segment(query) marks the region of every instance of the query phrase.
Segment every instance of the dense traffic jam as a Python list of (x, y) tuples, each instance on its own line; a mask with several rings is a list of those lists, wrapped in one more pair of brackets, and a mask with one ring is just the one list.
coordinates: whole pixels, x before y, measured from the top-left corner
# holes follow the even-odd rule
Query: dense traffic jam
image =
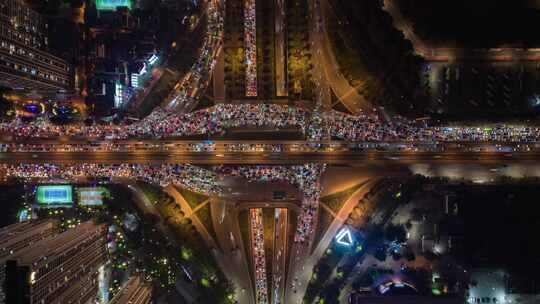
[(207, 22), (206, 34), (198, 57), (188, 73), (176, 85), (168, 98), (168, 108), (173, 109), (187, 111), (194, 108), (200, 96), (199, 91), (204, 89), (207, 85), (216, 63), (216, 57), (219, 51), (222, 42), (223, 32), (223, 9), (217, 1), (208, 1), (206, 10)]
[(110, 182), (121, 181), (125, 179), (137, 179), (163, 186), (171, 184), (176, 184), (196, 192), (211, 195), (222, 196), (225, 192), (222, 182), (225, 176), (241, 176), (250, 181), (262, 182), (275, 181), (287, 182), (299, 188), (303, 193), (301, 205), (301, 210), (295, 235), (294, 242), (305, 243), (313, 231), (314, 219), (318, 208), (321, 189), (320, 180), (326, 165), (308, 164), (296, 166), (220, 166), (207, 169), (190, 165), (180, 164), (147, 165), (139, 164), (97, 164), (85, 163), (68, 165), (58, 164), (0, 164), (0, 171), (6, 179), (13, 178), (22, 179), (28, 182), (48, 182), (52, 180), (68, 180), (72, 181), (89, 179)]
[(2, 176), (8, 179), (11, 178), (22, 179), (26, 181), (45, 181), (57, 179), (62, 180), (74, 180), (89, 179), (109, 182), (120, 181), (124, 179), (138, 179), (164, 187), (170, 184), (176, 184), (196, 192), (203, 193), (210, 195), (221, 195), (222, 189), (219, 185), (219, 176), (214, 172), (190, 165), (167, 164), (159, 165), (127, 164), (97, 164), (85, 163), (83, 164), (60, 165), (52, 164), (20, 164), (14, 165), (0, 164), (0, 170)]
[[(98, 125), (88, 126), (80, 124), (56, 125), (43, 118), (27, 123), (17, 119), (9, 122), (0, 123), (0, 132), (17, 140), (29, 138), (58, 138), (63, 137), (93, 140), (152, 139), (167, 139), (184, 138), (190, 136), (217, 136), (225, 134), (227, 130), (237, 128), (295, 129), (304, 134), (308, 134), (311, 124), (311, 112), (304, 108), (272, 104), (219, 104), (209, 108), (189, 113), (171, 113), (159, 108), (145, 118), (132, 124), (118, 125)], [(390, 121), (383, 120), (377, 115), (365, 114), (354, 116), (335, 111), (319, 114), (316, 118), (325, 121), (317, 124), (324, 125), (332, 139), (353, 142), (393, 142), (416, 143), (451, 142), (495, 142), (500, 143), (509, 142), (536, 143), (540, 138), (540, 127), (513, 125), (461, 126), (430, 126), (423, 122), (410, 120), (400, 117), (396, 117)]]
[(246, 96), (251, 97), (255, 97), (258, 95), (257, 88), (257, 55), (256, 32), (256, 0), (244, 0), (244, 36), (245, 52), (246, 74)]
[(255, 287), (257, 303), (264, 304), (269, 303), (268, 298), (268, 286), (266, 269), (266, 265), (264, 241), (264, 231), (262, 209), (258, 208), (256, 209), (250, 209), (251, 244), (253, 255), (253, 264), (255, 276)]
[(295, 242), (305, 242), (313, 230), (313, 221), (318, 208), (321, 189), (320, 184), (320, 178), (325, 169), (325, 165), (315, 164), (307, 164), (296, 166), (224, 166), (216, 167), (214, 170), (228, 175), (241, 176), (254, 181), (270, 182), (281, 181), (289, 183), (297, 187), (303, 191), (302, 206), (302, 210), (298, 220), (297, 230), (295, 236)]
[(326, 141), (315, 142), (294, 140), (272, 141), (250, 141), (240, 140), (236, 141), (220, 140), (180, 140), (178, 141), (127, 141), (59, 142), (55, 141), (33, 142), (22, 142), (0, 141), (0, 152), (47, 153), (67, 152), (82, 153), (135, 153), (139, 154), (150, 153), (179, 153), (192, 154), (199, 153), (219, 157), (229, 153), (260, 154), (267, 157), (276, 156), (281, 153), (285, 154), (320, 153), (327, 154), (381, 152), (395, 153), (408, 152), (431, 152), (435, 153), (450, 152), (498, 152), (505, 153), (536, 152), (540, 151), (540, 143), (507, 143), (503, 144), (491, 143), (447, 143), (443, 142), (427, 143), (399, 142), (360, 142)]

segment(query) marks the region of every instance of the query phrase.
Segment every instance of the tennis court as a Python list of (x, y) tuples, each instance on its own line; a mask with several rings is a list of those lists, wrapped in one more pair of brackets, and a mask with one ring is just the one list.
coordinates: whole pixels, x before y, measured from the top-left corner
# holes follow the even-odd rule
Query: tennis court
[(103, 198), (109, 194), (108, 189), (101, 187), (83, 187), (77, 189), (78, 197), (78, 204), (84, 206), (98, 206), (103, 204)]
[(73, 202), (72, 195), (72, 189), (71, 185), (53, 185), (49, 186), (38, 186), (36, 194), (36, 199), (38, 204), (47, 205), (66, 204), (70, 204)]

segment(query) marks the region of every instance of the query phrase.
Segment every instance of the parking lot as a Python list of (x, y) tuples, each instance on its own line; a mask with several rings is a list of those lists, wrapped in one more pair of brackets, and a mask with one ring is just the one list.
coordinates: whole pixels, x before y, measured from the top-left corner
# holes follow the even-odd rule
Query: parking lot
[(537, 115), (540, 109), (540, 63), (532, 62), (490, 62), (474, 63), (470, 62), (438, 63), (432, 62), (424, 67), (424, 82), (431, 94), (431, 105), (434, 112), (443, 116), (454, 118), (480, 119), (489, 117), (493, 119), (520, 116)]

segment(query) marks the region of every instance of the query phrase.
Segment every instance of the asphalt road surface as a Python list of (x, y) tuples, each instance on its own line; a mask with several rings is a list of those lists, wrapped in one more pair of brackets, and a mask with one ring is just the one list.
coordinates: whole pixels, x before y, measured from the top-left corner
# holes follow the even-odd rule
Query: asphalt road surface
[(361, 152), (230, 152), (196, 152), (176, 151), (172, 152), (162, 151), (106, 152), (6, 152), (0, 153), (0, 163), (58, 163), (62, 164), (79, 163), (132, 163), (151, 164), (174, 163), (186, 163), (203, 165), (228, 164), (244, 164), (248, 165), (263, 164), (288, 165), (310, 163), (322, 163), (338, 165), (379, 164), (399, 164), (434, 163), (463, 163), (490, 164), (514, 162), (540, 162), (540, 152), (516, 152), (512, 153), (492, 152), (385, 152), (372, 150)]
[(274, 248), (273, 252), (274, 254), (272, 266), (273, 268), (272, 273), (273, 277), (273, 287), (270, 291), (274, 293), (272, 296), (273, 302), (275, 304), (280, 304), (284, 303), (283, 298), (285, 290), (286, 272), (286, 261), (288, 254), (287, 250), (288, 246), (288, 241), (287, 236), (289, 216), (288, 209), (284, 208), (275, 209), (276, 214), (275, 221), (275, 225)]
[(383, 7), (393, 19), (394, 27), (402, 31), (405, 37), (412, 43), (414, 48), (417, 53), (423, 56), (426, 61), (435, 62), (446, 62), (460, 60), (477, 60), (497, 62), (503, 62), (536, 61), (540, 60), (540, 49), (536, 48), (525, 48), (505, 47), (485, 49), (477, 49), (463, 48), (449, 43), (445, 46), (439, 46), (433, 45), (426, 41), (416, 34), (413, 23), (404, 16), (400, 10), (396, 0), (384, 0)]
[(339, 65), (333, 50), (328, 33), (325, 29), (326, 25), (326, 16), (330, 13), (328, 8), (329, 4), (327, 0), (312, 0), (313, 17), (319, 25), (313, 28), (312, 33), (314, 45), (316, 51), (314, 55), (317, 59), (319, 66), (323, 69), (325, 77), (325, 81), (331, 88), (334, 93), (347, 109), (353, 113), (358, 113), (363, 110), (367, 112), (371, 111), (372, 107), (370, 103), (358, 93), (357, 88), (351, 86), (348, 80), (339, 69)]

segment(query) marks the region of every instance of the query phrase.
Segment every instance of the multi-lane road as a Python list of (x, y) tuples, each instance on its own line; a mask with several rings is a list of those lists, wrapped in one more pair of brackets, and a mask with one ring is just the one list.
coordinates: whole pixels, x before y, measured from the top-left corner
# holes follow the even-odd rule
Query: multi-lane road
[(0, 163), (59, 163), (63, 164), (76, 163), (129, 163), (150, 164), (173, 163), (185, 163), (202, 165), (235, 164), (255, 165), (272, 164), (292, 165), (296, 164), (315, 163), (356, 165), (361, 164), (391, 164), (440, 163), (471, 163), (486, 164), (516, 162), (540, 162), (540, 152), (517, 152), (511, 153), (489, 152), (395, 152), (370, 151), (350, 152), (224, 152), (217, 153), (213, 152), (138, 151), (131, 152), (14, 152), (0, 153)]
[(325, 29), (326, 15), (329, 13), (328, 10), (329, 3), (325, 0), (311, 0), (312, 19), (317, 25), (312, 27), (311, 31), (312, 43), (312, 48), (314, 52), (314, 57), (317, 63), (316, 68), (321, 69), (324, 77), (323, 82), (329, 86), (340, 101), (352, 113), (359, 113), (362, 111), (371, 111), (371, 105), (358, 93), (357, 88), (351, 86), (346, 77), (340, 72), (339, 67), (328, 33)]
[(238, 215), (232, 203), (227, 201), (216, 198), (212, 198), (210, 203), (211, 209), (212, 220), (216, 234), (216, 237), (222, 252), (225, 264), (223, 270), (236, 287), (236, 298), (239, 303), (252, 303), (255, 297), (248, 265), (248, 259), (246, 256), (246, 251), (242, 238), (238, 221)]
[(288, 242), (289, 214), (289, 210), (286, 208), (277, 208), (273, 211), (275, 212), (274, 235), (274, 243), (272, 265), (272, 276), (273, 276), (271, 293), (273, 291), (272, 299), (273, 299), (272, 303), (277, 304), (286, 303), (283, 301), (286, 285), (286, 266), (288, 254)]
[[(310, 280), (313, 274), (313, 270), (320, 258), (321, 258), (335, 236), (356, 204), (372, 187), (375, 183), (376, 179), (370, 181), (367, 177), (363, 185), (348, 199), (324, 234), (322, 238), (317, 244), (301, 243), (295, 243), (291, 252), (290, 260), (291, 266), (288, 275), (288, 279), (287, 283), (289, 288), (286, 291), (286, 303), (297, 304), (301, 304), (306, 290)], [(312, 253), (312, 246), (315, 246)]]

